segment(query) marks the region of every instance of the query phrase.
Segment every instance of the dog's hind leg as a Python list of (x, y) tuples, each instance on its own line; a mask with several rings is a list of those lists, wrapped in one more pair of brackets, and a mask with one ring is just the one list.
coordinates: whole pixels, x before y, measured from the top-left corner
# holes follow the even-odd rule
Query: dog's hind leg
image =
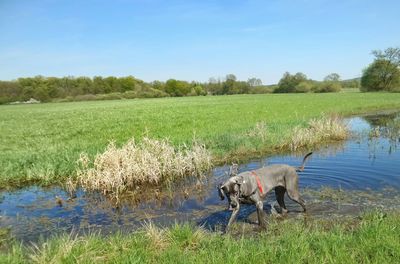
[(282, 214), (286, 214), (288, 210), (287, 209), (285, 205), (284, 199), (284, 195), (286, 191), (286, 189), (282, 186), (277, 186), (275, 189), (275, 193), (276, 199), (278, 203), (281, 208), (282, 212)]

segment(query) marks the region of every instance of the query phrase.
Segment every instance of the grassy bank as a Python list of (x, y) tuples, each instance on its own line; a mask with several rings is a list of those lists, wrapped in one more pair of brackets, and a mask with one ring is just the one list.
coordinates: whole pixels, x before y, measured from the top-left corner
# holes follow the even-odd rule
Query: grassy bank
[(0, 183), (4, 186), (21, 185), (33, 182), (37, 182), (42, 184), (60, 182), (75, 172), (80, 153), (84, 151), (92, 158), (96, 153), (103, 152), (110, 140), (114, 140), (119, 147), (133, 137), (139, 140), (145, 135), (159, 139), (168, 138), (175, 146), (185, 143), (190, 145), (194, 138), (204, 143), (218, 160), (228, 157), (261, 153), (274, 151), (276, 147), (284, 145), (296, 126), (306, 126), (310, 118), (319, 117), (324, 113), (335, 113), (348, 114), (380, 109), (400, 108), (400, 94), (378, 93), (339, 93), (335, 94), (275, 94), (153, 99), (91, 102), (53, 103), (48, 104), (0, 106)]
[(234, 236), (211, 233), (185, 225), (179, 225), (166, 229), (160, 229), (148, 224), (143, 230), (130, 234), (117, 234), (105, 237), (93, 234), (80, 237), (69, 235), (52, 238), (34, 245), (22, 246), (16, 243), (0, 253), (0, 262), (5, 263), (152, 263), (397, 263), (400, 258), (400, 213), (388, 213), (375, 212), (363, 215), (360, 219), (344, 220), (340, 222), (334, 222), (327, 220), (311, 220), (304, 222), (294, 220), (278, 221), (271, 221), (268, 231), (262, 232), (252, 236), (240, 234)]

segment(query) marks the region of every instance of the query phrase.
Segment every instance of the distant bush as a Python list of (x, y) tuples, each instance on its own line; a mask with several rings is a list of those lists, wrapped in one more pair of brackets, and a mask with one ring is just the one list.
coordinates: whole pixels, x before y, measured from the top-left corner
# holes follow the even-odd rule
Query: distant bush
[(341, 91), (341, 84), (338, 82), (328, 81), (324, 81), (315, 86), (317, 87), (315, 89), (314, 87), (314, 92), (321, 93), (333, 92), (337, 92)]
[[(170, 95), (166, 93), (166, 92), (151, 88), (147, 88), (149, 89), (144, 89), (136, 92), (136, 97), (134, 98), (154, 98), (167, 97)], [(125, 97), (125, 96), (123, 97), (128, 98), (130, 97)]]
[(86, 94), (84, 95), (78, 95), (74, 97), (73, 96), (73, 101), (87, 101), (100, 100), (100, 95)]
[(297, 85), (295, 87), (294, 92), (299, 93), (306, 93), (311, 91), (312, 87), (312, 86), (311, 82), (306, 81), (302, 81), (304, 82), (301, 82)]
[(249, 93), (252, 94), (263, 94), (272, 93), (274, 89), (273, 87), (269, 86), (254, 86), (256, 87), (252, 87), (249, 89)]

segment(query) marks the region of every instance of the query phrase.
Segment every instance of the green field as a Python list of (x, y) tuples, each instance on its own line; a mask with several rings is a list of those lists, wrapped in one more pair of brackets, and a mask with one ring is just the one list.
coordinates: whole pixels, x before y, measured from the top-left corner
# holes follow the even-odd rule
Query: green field
[[(145, 135), (154, 138), (169, 138), (173, 144), (190, 143), (195, 138), (205, 143), (212, 152), (217, 162), (236, 155), (238, 153), (251, 155), (275, 151), (275, 147), (281, 144), (296, 125), (306, 125), (310, 118), (332, 113), (350, 114), (364, 112), (372, 110), (400, 108), (400, 94), (386, 93), (336, 93), (334, 94), (277, 94), (255, 95), (217, 96), (174, 98), (62, 103), (54, 103), (31, 105), (16, 105), (0, 106), (0, 183), (4, 186), (19, 186), (34, 182), (42, 184), (62, 182), (76, 171), (78, 155), (83, 151), (92, 156), (98, 152), (102, 152), (109, 141), (114, 140), (119, 145), (124, 143), (133, 136), (139, 140)], [(260, 121), (267, 126), (265, 141), (250, 135)]]
[(0, 253), (0, 263), (160, 263), (334, 263), (398, 263), (400, 256), (400, 231), (399, 212), (394, 212), (387, 214), (380, 212), (374, 212), (363, 215), (358, 219), (349, 219), (338, 222), (327, 220), (322, 221), (310, 220), (303, 222), (294, 219), (282, 221), (270, 221), (268, 231), (258, 233), (238, 231), (235, 235), (222, 235), (199, 230), (188, 225), (177, 225), (168, 229), (160, 229), (152, 227), (128, 234), (116, 234), (105, 237), (95, 234), (78, 237), (71, 235), (65, 235), (40, 242), (34, 246), (30, 244), (23, 247), (19, 242), (10, 243), (10, 249), (6, 252)]

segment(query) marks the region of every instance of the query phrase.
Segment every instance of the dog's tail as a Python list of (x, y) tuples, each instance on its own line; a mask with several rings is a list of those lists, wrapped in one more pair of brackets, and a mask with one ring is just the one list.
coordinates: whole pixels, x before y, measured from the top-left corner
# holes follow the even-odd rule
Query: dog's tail
[(303, 171), (305, 166), (306, 161), (309, 156), (313, 154), (313, 152), (309, 152), (311, 153), (306, 154), (304, 158), (303, 159), (302, 165), (300, 167), (296, 168), (296, 171)]

